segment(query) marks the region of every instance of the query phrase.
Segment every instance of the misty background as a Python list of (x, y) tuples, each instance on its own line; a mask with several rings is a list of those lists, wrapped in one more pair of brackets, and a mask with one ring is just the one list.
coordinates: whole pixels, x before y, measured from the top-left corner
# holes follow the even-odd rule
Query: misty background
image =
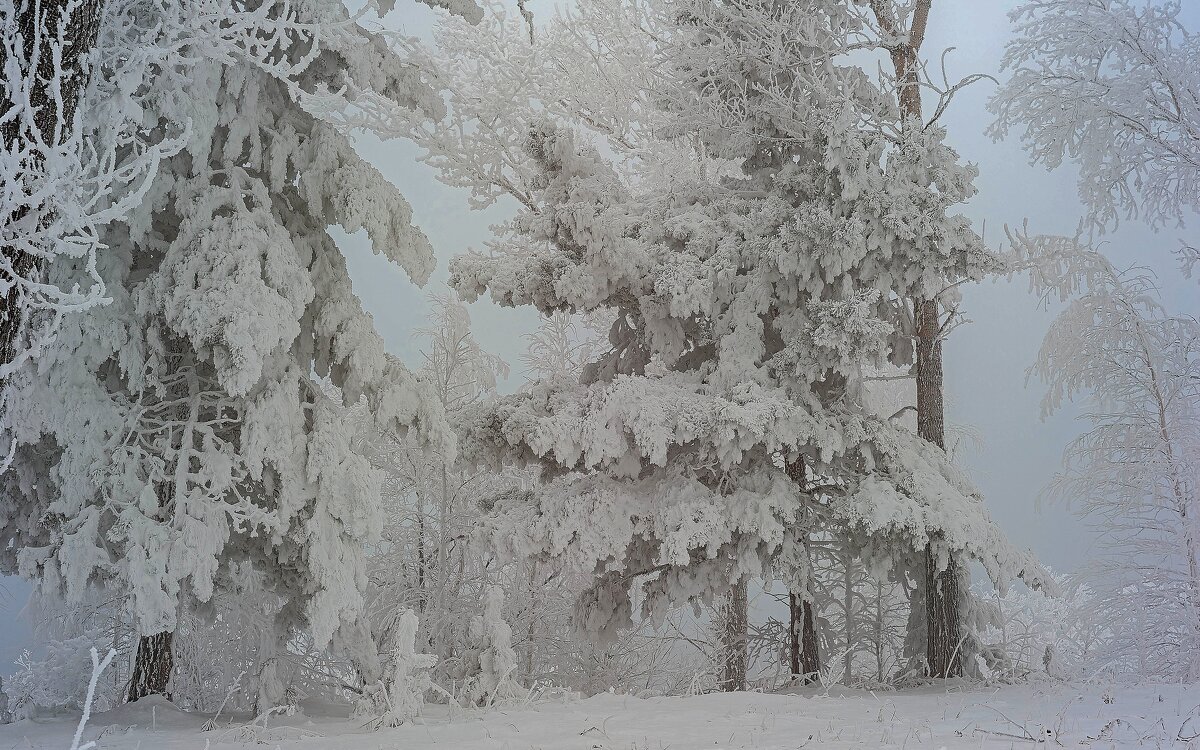
[[(947, 421), (978, 438), (962, 441), (954, 454), (985, 496), (989, 513), (1016, 544), (1031, 548), (1043, 563), (1060, 572), (1076, 571), (1088, 561), (1096, 540), (1064, 504), (1040, 503), (1039, 494), (1059, 468), (1064, 447), (1084, 429), (1072, 404), (1045, 418), (1040, 404), (1045, 388), (1025, 375), (1040, 349), (1042, 338), (1061, 306), (1055, 299), (1046, 305), (1028, 291), (1026, 278), (1016, 278), (963, 287), (963, 310), (970, 323), (956, 330), (944, 344)], [(345, 251), (355, 290), (390, 350), (415, 369), (421, 355), (410, 334), (423, 323), (429, 292), (444, 291), (448, 262), (454, 255), (482, 247), (490, 236), (489, 226), (507, 218), (513, 208), (503, 202), (485, 211), (470, 211), (465, 191), (438, 183), (433, 170), (418, 162), (421, 152), (407, 141), (357, 137), (356, 148), (405, 194), (413, 208), (413, 221), (428, 235), (437, 253), (438, 267), (424, 290), (411, 282), (402, 270), (372, 252), (364, 231), (351, 236), (335, 230), (333, 234)], [(985, 80), (960, 92), (941, 121), (962, 158), (979, 166), (976, 197), (962, 209), (993, 248), (1003, 244), (1005, 223), (1018, 228), (1027, 219), (1031, 233), (1073, 234), (1082, 212), (1076, 193), (1074, 170), (1066, 166), (1051, 173), (1029, 163), (1014, 132), (1007, 141), (995, 143), (983, 133), (992, 120), (985, 106), (996, 85)], [(986, 73), (1004, 79), (999, 66), (1011, 29), (1007, 14), (1019, 0), (935, 0), (925, 47), (935, 66), (942, 49), (955, 48), (945, 59), (951, 81), (972, 73)], [(1194, 219), (1190, 226), (1154, 233), (1138, 222), (1125, 222), (1105, 238), (1104, 251), (1119, 268), (1141, 265), (1156, 274), (1165, 304), (1172, 313), (1200, 316), (1200, 282), (1183, 277), (1174, 252), (1185, 239), (1200, 245)], [(508, 360), (513, 372), (500, 390), (513, 391), (526, 379), (519, 357), (526, 345), (522, 337), (539, 323), (534, 310), (502, 308), (485, 299), (470, 306), (474, 332), (484, 348)], [(31, 590), (27, 582), (4, 577), (0, 581), (0, 675), (11, 673), (22, 650), (35, 647), (39, 641), (23, 611)], [(428, 40), (439, 13), (403, 0), (387, 25)], [(1200, 7), (1189, 2), (1180, 16), (1189, 29), (1200, 32)], [(528, 0), (536, 18), (554, 13), (549, 0)]]

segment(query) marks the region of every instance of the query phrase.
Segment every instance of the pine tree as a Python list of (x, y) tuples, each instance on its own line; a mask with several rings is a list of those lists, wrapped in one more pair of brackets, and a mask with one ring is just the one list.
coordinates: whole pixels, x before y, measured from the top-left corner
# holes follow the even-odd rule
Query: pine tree
[[(926, 550), (913, 601), (918, 622), (920, 605), (924, 604), (924, 622), (913, 629), (925, 633), (925, 663), (930, 675), (936, 677), (961, 676), (966, 637), (963, 620), (964, 598), (969, 595), (969, 574), (962, 561), (952, 554), (941, 559), (931, 544)], [(893, 86), (899, 109), (899, 130), (904, 131), (924, 130), (926, 126), (922, 110), (921, 52), (933, 0), (918, 0), (910, 5), (887, 0), (871, 0), (870, 7), (877, 29), (880, 47), (888, 51), (894, 70)], [(947, 323), (943, 323), (938, 289), (912, 298), (913, 331), (916, 341), (915, 355), (917, 430), (919, 436), (945, 450), (945, 429), (942, 343)], [(918, 235), (915, 239), (919, 243), (933, 240)]]
[[(939, 448), (862, 409), (863, 366), (906, 357), (905, 300), (939, 295), (953, 278), (978, 277), (996, 264), (963, 219), (945, 210), (971, 193), (972, 169), (960, 166), (937, 128), (904, 128), (893, 151), (884, 135), (857, 127), (864, 116), (889, 122), (888, 103), (858, 69), (832, 63), (850, 44), (836, 35), (855, 26), (840, 2), (808, 6), (696, 3), (664, 21), (672, 27), (659, 59), (677, 85), (657, 93), (674, 135), (699, 139), (703, 153), (738, 165), (738, 172), (669, 171), (648, 152), (617, 170), (556, 118), (534, 119), (524, 145), (532, 168), (525, 205), (491, 254), (460, 257), (452, 266), (452, 284), (467, 298), (489, 291), (500, 304), (536, 306), (540, 311), (615, 309), (610, 351), (590, 367), (579, 385), (548, 383), (481, 408), (465, 432), (466, 451), (488, 461), (539, 465), (547, 478), (567, 474), (569, 489), (508, 499), (498, 510), (511, 519), (505, 550), (555, 557), (578, 569), (602, 571), (578, 609), (578, 621), (590, 630), (610, 633), (631, 621), (633, 581), (641, 581), (646, 614), (662, 614), (670, 601), (709, 600), (750, 577), (775, 574), (791, 580), (782, 551), (807, 534), (806, 513), (855, 532), (865, 553), (898, 562), (930, 544), (941, 568), (955, 550), (983, 559), (997, 581), (1019, 572), (1039, 581), (1036, 564), (1003, 542), (968, 484)], [(805, 494), (785, 468), (802, 458), (819, 481)], [(656, 179), (626, 179), (629, 169), (642, 169)]]
[[(437, 97), (409, 67), (338, 2), (261, 7), (259, 13), (281, 12), (271, 27), (295, 29), (255, 48), (268, 62), (257, 66), (237, 56), (195, 64), (187, 88), (165, 76), (147, 97), (147, 120), (179, 121), (181, 110), (194, 122), (185, 148), (162, 165), (145, 201), (103, 237), (110, 248), (96, 263), (113, 302), (90, 315), (69, 319), (35, 371), (19, 371), (8, 388), (17, 444), (13, 470), (4, 476), (7, 511), (1, 520), (7, 566), (75, 598), (97, 583), (124, 592), (143, 639), (131, 698), (166, 689), (171, 637), (182, 609), (206, 604), (228, 582), (232, 566), (246, 564), (261, 571), (276, 602), (274, 628), (263, 640), (257, 683), (260, 708), (279, 705), (285, 677), (274, 655), (298, 629), (347, 656), (366, 684), (380, 679), (379, 661), (363, 612), (365, 550), (378, 534), (379, 477), (362, 454), (348, 407), (363, 399), (376, 424), (399, 434), (410, 428), (448, 452), (453, 445), (436, 400), (423, 384), (390, 356), (352, 291), (344, 260), (326, 228), (365, 229), (375, 248), (422, 283), (432, 269), (432, 252), (401, 194), (355, 153), (344, 130), (350, 124), (373, 125), (406, 107), (438, 108)], [(342, 403), (327, 398), (314, 375), (331, 379)], [(55, 283), (66, 283), (88, 269), (56, 269)]]
[[(4, 72), (4, 83), (0, 90), (0, 112), (5, 113), (0, 129), (0, 144), (7, 158), (3, 167), (6, 185), (16, 187), (23, 182), (35, 182), (47, 169), (46, 158), (69, 141), (77, 125), (75, 113), (88, 81), (87, 62), (100, 31), (101, 0), (35, 3), (7, 1), (0, 9), (0, 67)], [(0, 384), (6, 379), (7, 371), (19, 358), (21, 345), (20, 336), (31, 307), (41, 266), (57, 247), (29, 247), (24, 241), (0, 244), (0, 291)], [(19, 225), (32, 236), (52, 218), (35, 216), (45, 208), (35, 200), (15, 200), (10, 192), (2, 215), (5, 236)], [(50, 250), (49, 256), (40, 256), (37, 250)]]
[(734, 584), (718, 611), (720, 616), (720, 653), (721, 689), (727, 692), (746, 690), (748, 662), (748, 599), (746, 582), (742, 580)]

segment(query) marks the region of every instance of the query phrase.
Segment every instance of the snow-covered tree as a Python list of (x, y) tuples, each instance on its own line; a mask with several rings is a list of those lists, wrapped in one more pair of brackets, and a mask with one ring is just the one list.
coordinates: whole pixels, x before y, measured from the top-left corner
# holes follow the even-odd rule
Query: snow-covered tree
[[(1103, 536), (1103, 553), (1087, 582), (1093, 588), (1097, 623), (1111, 642), (1110, 669), (1150, 675), (1195, 678), (1197, 624), (1195, 523), (1197, 404), (1195, 320), (1163, 310), (1152, 281), (1138, 269), (1122, 272), (1078, 238), (1019, 235), (1014, 235), (1015, 267), (1031, 270), (1034, 291), (1071, 301), (1049, 331), (1033, 371), (1051, 387), (1043, 407), (1052, 412), (1068, 397), (1086, 405), (1091, 430), (1067, 447), (1064, 470), (1049, 492), (1074, 506)], [(1021, 140), (1034, 162), (1053, 169), (1069, 162), (1078, 169), (1079, 196), (1087, 209), (1080, 228), (1089, 235), (1113, 228), (1121, 218), (1141, 219), (1154, 228), (1181, 221), (1200, 206), (1200, 79), (1197, 75), (1200, 42), (1183, 24), (1181, 3), (1120, 0), (1037, 0), (1024, 3), (1010, 14), (1017, 30), (1003, 61), (1012, 74), (989, 105), (998, 118), (990, 131), (997, 139), (1020, 127)], [(1182, 252), (1185, 270), (1191, 270), (1200, 254), (1186, 246)]]
[[(863, 38), (856, 46), (885, 54), (891, 60), (890, 72), (881, 75), (880, 85), (883, 95), (893, 103), (890, 126), (902, 134), (896, 150), (917, 161), (918, 169), (895, 177), (914, 180), (919, 187), (927, 181), (924, 170), (936, 170), (938, 161), (905, 144), (903, 134), (933, 129), (957, 92), (982, 78), (978, 73), (951, 84), (942, 66), (942, 81), (932, 80), (922, 56), (933, 0), (870, 0), (851, 4)], [(952, 554), (943, 564), (930, 546), (914, 574), (908, 651), (911, 659), (923, 660), (930, 675), (959, 676), (971, 637), (965, 626), (970, 606), (969, 574), (965, 564)], [(948, 275), (943, 289), (931, 288), (903, 302), (911, 307), (911, 333), (914, 343), (912, 366), (915, 382), (916, 434), (941, 448), (946, 448), (946, 433), (943, 376), (943, 341), (957, 319), (957, 296), (950, 292), (954, 285), (987, 268), (986, 264)], [(932, 113), (926, 117), (924, 102), (930, 92), (938, 96)], [(966, 199), (973, 192), (956, 194), (944, 208)], [(936, 241), (935, 234), (923, 238), (917, 229), (917, 244)]]
[[(496, 20), (473, 27), (450, 22), (438, 33), (443, 52), (438, 58), (448, 96), (448, 127), (417, 129), (413, 135), (447, 183), (471, 188), (480, 206), (508, 195), (532, 218), (546, 209), (537, 199), (544, 178), (523, 151), (530, 125), (546, 120), (571, 130), (582, 143), (594, 143), (621, 181), (643, 192), (674, 190), (682, 178), (715, 181), (737, 170), (738, 153), (756, 139), (769, 143), (771, 119), (794, 132), (813, 125), (815, 110), (836, 111), (829, 128), (864, 131), (864, 152), (888, 164), (886, 177), (913, 201), (909, 209), (892, 213), (886, 221), (907, 213), (908, 226), (898, 234), (917, 251), (890, 255), (884, 269), (872, 260), (866, 285), (879, 288), (878, 312), (892, 327), (888, 357), (908, 369), (918, 348), (932, 364), (940, 364), (940, 340), (954, 320), (955, 284), (996, 268), (961, 218), (947, 218), (946, 209), (971, 194), (971, 169), (957, 165), (937, 125), (902, 116), (908, 78), (899, 75), (872, 82), (852, 64), (831, 64), (853, 49), (891, 50), (899, 45), (898, 25), (911, 17), (902, 4), (881, 3), (860, 7), (837, 3), (809, 10), (790, 5), (700, 3), (682, 8), (665, 4), (592, 0), (552, 19), (529, 36), (524, 21), (495, 10)], [(713, 54), (744, 58), (769, 71), (785, 67), (780, 79), (758, 69), (746, 77), (751, 92), (744, 97), (705, 78), (700, 84), (701, 102), (681, 76), (679, 13), (735, 18), (754, 33), (705, 40)], [(918, 409), (930, 424), (941, 423), (939, 367), (915, 368), (929, 376)], [(493, 242), (493, 253), (520, 253), (545, 240), (514, 226)], [(922, 276), (934, 315), (926, 315), (922, 339), (913, 310), (913, 276)], [(965, 574), (965, 568), (929, 555), (912, 566), (937, 572), (948, 565)], [(933, 119), (938, 118), (959, 84), (940, 91)], [(946, 656), (954, 652), (955, 637), (930, 638)], [(813, 108), (809, 91), (835, 91), (826, 104)], [(891, 9), (892, 32), (881, 27), (877, 13)], [(940, 575), (935, 593), (959, 581), (957, 576)], [(938, 191), (927, 189), (933, 174), (946, 178)], [(948, 608), (933, 605), (958, 599), (952, 594), (930, 602), (938, 613)], [(895, 240), (876, 233), (867, 239), (886, 244)], [(943, 320), (933, 296), (952, 320)], [(507, 277), (523, 273), (510, 265)], [(921, 194), (938, 198), (924, 203)]]
[(37, 643), (25, 649), (17, 660), (15, 673), (4, 676), (7, 699), (18, 719), (64, 710), (79, 710), (86, 695), (90, 676), (90, 649), (94, 647), (115, 648), (126, 660), (97, 683), (94, 697), (99, 710), (111, 709), (123, 701), (123, 685), (129, 679), (130, 642), (136, 638), (120, 620), (121, 608), (112, 606), (115, 598), (98, 591), (82, 600), (69, 605), (59, 598), (35, 595), (31, 597), (24, 610), (39, 637)]
[(480, 613), (471, 619), (468, 634), (469, 649), (466, 656), (468, 686), (464, 697), (469, 705), (491, 705), (501, 699), (515, 697), (520, 694), (520, 689), (515, 680), (517, 658), (512, 641), (512, 630), (503, 617), (504, 591), (500, 586), (492, 585), (485, 591)]
[(1085, 223), (1096, 230), (1111, 226), (1123, 216), (1142, 219), (1153, 225), (1175, 222), (1200, 208), (1200, 38), (1182, 26), (1182, 3), (1172, 0), (1027, 0), (1010, 13), (1016, 32), (1005, 53), (1004, 65), (1012, 74), (989, 104), (997, 119), (990, 132), (996, 138), (1006, 137), (1015, 127), (1032, 160), (1054, 170), (1069, 161), (1078, 169), (1078, 192), (1087, 209)]
[(384, 667), (385, 678), (379, 683), (368, 687), (354, 708), (354, 715), (374, 718), (383, 726), (398, 726), (416, 719), (421, 715), (425, 696), (435, 686), (428, 672), (437, 662), (437, 656), (421, 653), (415, 649), (419, 622), (416, 614), (411, 610), (404, 609), (398, 614), (388, 628), (382, 640), (388, 652)]
[(871, 571), (856, 556), (852, 546), (834, 536), (830, 536), (813, 545), (813, 574), (816, 610), (819, 614), (823, 649), (832, 659), (826, 669), (833, 679), (849, 685), (865, 679), (877, 683), (887, 683), (901, 670), (907, 598), (897, 583), (888, 580), (887, 571)]
[(1099, 621), (1114, 631), (1114, 660), (1144, 675), (1193, 680), (1200, 676), (1200, 447), (1200, 324), (1192, 317), (1172, 315), (1162, 308), (1151, 278), (1137, 271), (1119, 272), (1102, 255), (1067, 237), (1014, 235), (1015, 248), (1031, 269), (1034, 288), (1045, 294), (1073, 295), (1065, 311), (1052, 324), (1032, 371), (1049, 385), (1042, 407), (1049, 414), (1070, 398), (1083, 404), (1091, 429), (1067, 446), (1063, 469), (1048, 490), (1051, 496), (1070, 504), (1101, 535), (1101, 555), (1088, 582), (1095, 591)]
[[(12, 470), (4, 476), (5, 507), (0, 518), (5, 566), (75, 599), (97, 584), (125, 593), (142, 639), (130, 698), (166, 690), (171, 640), (183, 606), (207, 602), (229, 582), (232, 566), (246, 564), (261, 572), (280, 605), (259, 650), (258, 704), (267, 709), (283, 700), (282, 673), (271, 653), (284, 654), (290, 635), (303, 629), (317, 646), (345, 652), (365, 684), (380, 679), (379, 660), (362, 610), (366, 582), (365, 549), (378, 535), (380, 478), (362, 454), (349, 406), (363, 399), (374, 423), (399, 435), (411, 427), (432, 445), (453, 449), (434, 394), (391, 356), (353, 293), (344, 259), (326, 228), (365, 229), (375, 249), (422, 283), (431, 271), (433, 254), (401, 194), (352, 149), (346, 127), (375, 126), (415, 106), (437, 115), (441, 103), (416, 70), (338, 1), (253, 5), (238, 25), (217, 21), (232, 37), (227, 53), (187, 66), (185, 86), (173, 76), (153, 77), (142, 97), (142, 122), (191, 122), (182, 149), (161, 165), (144, 201), (102, 234), (108, 249), (94, 260), (48, 270), (50, 282), (66, 288), (95, 269), (113, 302), (87, 316), (70, 317), (34, 367), (16, 372), (8, 386), (10, 421), (17, 444)], [(314, 376), (330, 378), (343, 403), (328, 399)], [(388, 12), (392, 4), (368, 4), (367, 11)]]
[[(86, 88), (88, 61), (98, 33), (100, 10), (99, 2), (20, 3), (9, 0), (0, 7), (0, 66), (3, 70), (0, 109), (3, 113), (0, 128), (0, 168), (5, 184), (0, 262), (0, 382), (8, 375), (19, 358), (20, 338), (33, 308), (84, 305), (100, 296), (88, 288), (66, 300), (39, 284), (39, 262), (65, 251), (67, 227), (47, 227), (58, 217), (44, 205), (57, 199), (47, 188), (64, 188), (63, 204), (79, 197), (74, 180), (56, 172), (82, 171), (83, 151), (76, 113), (82, 91)], [(77, 172), (71, 178), (83, 177)]]
[[(935, 573), (955, 550), (983, 560), (997, 581), (1019, 573), (1039, 580), (1036, 564), (1002, 540), (969, 484), (940, 449), (862, 407), (863, 366), (890, 359), (912, 362), (908, 300), (937, 298), (953, 282), (982, 275), (994, 262), (962, 217), (947, 217), (947, 208), (971, 194), (972, 169), (960, 166), (937, 128), (863, 129), (861, 123), (898, 122), (889, 102), (858, 68), (835, 62), (855, 44), (846, 30), (858, 28), (843, 4), (696, 3), (643, 16), (658, 24), (643, 37), (657, 75), (672, 83), (643, 98), (660, 107), (674, 150), (641, 149), (616, 163), (584, 142), (599, 132), (568, 109), (524, 113), (520, 122), (480, 118), (488, 130), (524, 131), (522, 173), (526, 190), (518, 215), (488, 253), (463, 256), (452, 265), (452, 284), (467, 298), (489, 291), (500, 304), (536, 306), (541, 312), (614, 310), (609, 351), (585, 371), (583, 383), (547, 382), (480, 408), (465, 433), (465, 450), (482, 461), (539, 465), (545, 479), (566, 476), (548, 492), (518, 493), (500, 500), (492, 542), (508, 553), (556, 561), (572, 570), (600, 573), (577, 612), (584, 628), (609, 633), (632, 622), (631, 585), (639, 581), (646, 614), (664, 614), (672, 601), (709, 600), (746, 578), (776, 575), (803, 591), (796, 551), (810, 530), (805, 514), (821, 515), (852, 534), (863, 555), (900, 565), (931, 548)], [(802, 459), (818, 481), (802, 492), (787, 471)], [(682, 143), (697, 156), (701, 168), (678, 169)], [(505, 189), (483, 169), (473, 175), (485, 191)]]
[(1125, 639), (1132, 635), (1132, 626), (1140, 625), (1143, 615), (1135, 609), (1111, 612), (1105, 610), (1106, 602), (1100, 599), (1082, 577), (1055, 574), (1061, 595), (1048, 597), (1023, 587), (1013, 587), (1004, 596), (994, 591), (977, 591), (979, 597), (995, 610), (994, 624), (981, 632), (986, 644), (982, 654), (988, 668), (996, 677), (1008, 679), (1026, 679), (1036, 674), (1055, 679), (1091, 679), (1101, 672), (1118, 673), (1136, 671), (1136, 662), (1129, 661), (1113, 647), (1116, 638)]
[[(374, 425), (367, 409), (359, 409), (366, 421), (368, 458), (383, 475), (383, 539), (371, 552), (368, 563), (370, 580), (369, 607), (376, 624), (393, 621), (403, 610), (412, 609), (420, 618), (422, 647), (438, 658), (439, 676), (457, 677), (470, 619), (479, 611), (486, 585), (505, 572), (489, 569), (490, 557), (469, 545), (476, 521), (482, 513), (479, 500), (512, 485), (517, 478), (461, 466), (445, 446), (431, 445), (414, 435), (402, 436)], [(419, 373), (451, 422), (466, 408), (494, 395), (498, 382), (509, 374), (509, 366), (499, 357), (484, 350), (472, 332), (468, 309), (447, 294), (434, 294), (427, 325), (414, 332), (423, 360)]]
[[(0, 382), (49, 344), (65, 316), (109, 301), (108, 283), (98, 267), (110, 241), (105, 236), (115, 222), (125, 220), (145, 200), (162, 160), (180, 151), (194, 126), (203, 131), (210, 126), (190, 98), (194, 82), (205, 77), (213, 65), (243, 66), (274, 78), (313, 111), (335, 108), (339, 98), (312, 85), (307, 55), (285, 60), (277, 52), (281, 44), (311, 45), (316, 30), (307, 14), (284, 2), (225, 2), (221, 0), (6, 0), (0, 4), (0, 169), (5, 189), (0, 204)], [(8, 430), (15, 418), (0, 406), (0, 433), (6, 455), (11, 447)], [(356, 96), (366, 122), (379, 113), (368, 97)], [(324, 29), (337, 37), (348, 20), (330, 18)], [(408, 86), (403, 97), (429, 98)]]
[(436, 50), (414, 42), (409, 54), (431, 72), (433, 83), (447, 92), (446, 115), (440, 122), (418, 117), (397, 124), (398, 131), (426, 150), (425, 162), (436, 168), (441, 182), (470, 190), (472, 207), (484, 208), (500, 201), (511, 201), (533, 211), (538, 168), (525, 157), (524, 145), (532, 112), (574, 124), (619, 157), (617, 163), (638, 161), (638, 156), (653, 151), (659, 164), (667, 153), (677, 154), (679, 167), (689, 160), (695, 170), (694, 149), (658, 135), (666, 114), (652, 102), (653, 93), (664, 86), (662, 71), (652, 64), (655, 44), (647, 29), (658, 28), (661, 20), (652, 4), (591, 0), (557, 12), (531, 36), (527, 21), (498, 2), (490, 3), (483, 23), (471, 24), (450, 18), (435, 31)]

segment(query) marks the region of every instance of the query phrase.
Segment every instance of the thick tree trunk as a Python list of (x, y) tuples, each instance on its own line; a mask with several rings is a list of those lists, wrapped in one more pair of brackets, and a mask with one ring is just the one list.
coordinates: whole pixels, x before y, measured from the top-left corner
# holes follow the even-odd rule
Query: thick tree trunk
[(921, 554), (919, 562), (910, 569), (912, 587), (909, 592), (908, 601), (909, 606), (903, 650), (904, 664), (900, 666), (902, 673), (906, 669), (917, 669), (927, 660), (927, 645), (926, 578), (927, 569), (925, 555)]
[[(23, 50), (22, 73), (36, 82), (29, 92), (29, 105), (32, 110), (32, 126), (43, 141), (52, 144), (65, 140), (80, 96), (86, 83), (83, 61), (94, 45), (98, 34), (101, 0), (84, 0), (71, 12), (66, 25), (66, 37), (62, 39), (61, 56), (58, 69), (48, 47), (57, 40), (58, 27), (68, 9), (67, 0), (43, 0), (39, 3), (17, 0), (14, 20), (3, 33), (6, 37), (14, 32)], [(20, 286), (7, 289), (0, 297), (0, 368), (13, 362), (19, 350), (22, 318), (26, 312)], [(7, 284), (37, 276), (40, 263), (38, 258), (12, 246), (0, 246), (0, 253), (11, 266), (13, 277), (0, 279)], [(0, 125), (0, 147), (8, 149), (30, 136), (23, 119), (17, 116)], [(16, 105), (6, 87), (0, 87), (0, 113), (9, 113)], [(28, 207), (21, 207), (18, 214), (0, 218), (5, 223), (19, 222), (26, 214)], [(0, 43), (0, 69), (6, 68), (9, 51)], [(43, 52), (36, 61), (30, 59), (34, 46), (40, 43)], [(57, 123), (63, 123), (56, 134)]]
[[(816, 682), (821, 668), (818, 649), (813, 608), (807, 591), (799, 594), (793, 592), (789, 594), (789, 646), (791, 674), (800, 676), (804, 685)], [(787, 466), (787, 474), (799, 488), (801, 495), (808, 494), (806, 462), (802, 456)], [(804, 540), (806, 558), (808, 555), (807, 530)], [(806, 587), (810, 587), (812, 582), (805, 582)], [(811, 561), (808, 566), (811, 576)]]
[(744, 690), (746, 686), (748, 651), (748, 619), (747, 582), (743, 579), (733, 587), (724, 606), (722, 629), (721, 656), (722, 665), (721, 690), (728, 692)]
[(949, 556), (947, 568), (939, 572), (931, 550), (926, 550), (926, 596), (927, 644), (926, 655), (930, 676), (938, 678), (961, 676), (964, 639), (960, 607), (962, 593), (959, 580), (960, 564), (954, 555)]
[[(958, 562), (952, 559), (949, 567), (940, 573), (929, 565), (937, 562), (931, 548), (926, 548), (926, 576), (918, 576), (918, 586), (924, 585), (925, 614), (928, 621), (926, 628), (926, 654), (930, 676), (947, 677), (961, 674), (960, 642), (961, 638), (961, 617), (958, 594)], [(914, 305), (917, 332), (917, 407), (918, 435), (944, 449), (943, 378), (939, 307), (937, 299), (916, 299)], [(872, 9), (884, 33), (897, 37), (906, 37), (905, 41), (889, 48), (898, 87), (898, 101), (902, 118), (922, 122), (922, 109), (919, 80), (919, 53), (925, 37), (932, 0), (918, 0), (912, 5), (910, 29), (900, 29), (893, 0), (870, 0)], [(953, 640), (954, 644), (947, 651), (946, 640)]]
[(127, 701), (132, 702), (151, 695), (163, 695), (170, 699), (168, 688), (173, 665), (172, 647), (173, 633), (169, 631), (140, 637)]
[[(927, 546), (925, 559), (926, 658), (930, 676), (938, 678), (960, 676), (962, 672), (962, 645), (963, 635), (960, 606), (961, 597), (964, 592), (960, 591), (960, 563), (952, 554), (944, 570), (938, 571), (932, 546)], [(939, 337), (940, 327), (939, 305), (935, 300), (921, 300), (916, 303), (917, 343), (917, 407), (918, 435), (944, 449), (944, 415), (942, 345)]]
[(815, 611), (812, 602), (802, 602), (802, 635), (801, 666), (806, 676), (806, 682), (815, 683), (819, 680), (821, 666), (815, 621)]
[(810, 603), (794, 594), (789, 594), (789, 632), (790, 638), (789, 647), (792, 676), (799, 676), (802, 684), (815, 684), (818, 680), (821, 667), (813, 607)]

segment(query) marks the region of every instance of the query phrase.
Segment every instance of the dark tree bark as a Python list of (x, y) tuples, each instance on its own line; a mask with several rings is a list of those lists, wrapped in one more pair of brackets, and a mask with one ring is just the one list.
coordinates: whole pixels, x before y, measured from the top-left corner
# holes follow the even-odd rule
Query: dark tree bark
[(168, 690), (173, 664), (172, 646), (173, 633), (169, 631), (140, 637), (127, 701), (132, 702), (151, 695), (163, 695), (169, 700), (171, 696)]
[[(962, 629), (959, 593), (960, 563), (952, 557), (946, 570), (937, 572), (932, 547), (927, 547), (925, 554), (925, 576), (918, 576), (917, 585), (924, 588), (926, 627), (926, 657), (930, 676), (951, 677), (962, 674), (960, 648)], [(944, 449), (943, 361), (940, 334), (939, 304), (936, 299), (917, 299), (913, 301), (916, 326), (917, 413), (918, 435)], [(891, 0), (871, 0), (871, 6), (882, 30), (893, 37), (906, 37), (906, 41), (888, 48), (895, 72), (901, 117), (922, 121), (922, 109), (919, 80), (919, 52), (925, 36), (932, 0), (917, 0), (912, 10), (911, 25), (906, 34), (900, 27)]]
[[(32, 0), (17, 0), (15, 17), (11, 26), (20, 40), (23, 54), (20, 64), (23, 73), (37, 82), (32, 88), (29, 98), (32, 111), (32, 126), (21, 118), (13, 118), (0, 125), (0, 148), (10, 149), (35, 135), (53, 145), (63, 142), (67, 136), (81, 94), (86, 84), (85, 58), (94, 45), (98, 34), (101, 0), (84, 0), (67, 18), (66, 34), (62, 41), (61, 77), (56, 70), (52, 57), (45, 48), (48, 40), (57, 40), (58, 27), (67, 11), (67, 0), (42, 0), (40, 7)], [(10, 364), (17, 355), (22, 319), (26, 311), (19, 287), (12, 287), (0, 297), (0, 366)], [(40, 263), (37, 257), (11, 246), (0, 246), (0, 252), (11, 264), (16, 278), (28, 279), (38, 274)], [(7, 113), (16, 105), (10, 98), (6, 89), (0, 89), (0, 114)], [(34, 45), (40, 37), (44, 50), (36, 61), (30, 59)], [(28, 212), (24, 207), (18, 214), (2, 218), (7, 223), (19, 222)], [(0, 44), (0, 69), (7, 65), (9, 52)], [(53, 82), (58, 84), (62, 102), (62, 112), (54, 93)], [(56, 123), (65, 123), (56, 134)]]
[(791, 672), (793, 676), (800, 675), (802, 684), (815, 684), (818, 680), (821, 667), (813, 607), (810, 603), (795, 594), (789, 594), (789, 644)]
[[(820, 671), (820, 663), (813, 607), (806, 597), (807, 592), (803, 592), (798, 595), (794, 592), (789, 594), (789, 646), (791, 671), (792, 675), (801, 675), (804, 684), (811, 684), (815, 682)], [(801, 496), (808, 493), (806, 461), (802, 456), (787, 466), (788, 477), (798, 486)]]
[[(960, 676), (962, 672), (961, 646), (963, 635), (960, 606), (962, 593), (959, 589), (961, 570), (959, 561), (951, 554), (944, 570), (938, 571), (935, 557), (931, 546), (927, 546), (925, 553), (926, 658), (930, 676), (939, 678)], [(939, 308), (936, 301), (926, 300), (917, 303), (917, 403), (918, 435), (944, 449), (944, 416), (942, 351)]]
[(926, 588), (927, 651), (926, 655), (930, 676), (938, 678), (961, 676), (963, 672), (962, 661), (963, 632), (960, 605), (962, 593), (960, 586), (960, 563), (954, 555), (949, 556), (947, 566), (944, 570), (938, 572), (931, 548), (926, 549)]
[(722, 660), (721, 690), (728, 692), (744, 690), (746, 686), (748, 651), (747, 583), (743, 578), (732, 589), (724, 606), (722, 629), (721, 656)]

